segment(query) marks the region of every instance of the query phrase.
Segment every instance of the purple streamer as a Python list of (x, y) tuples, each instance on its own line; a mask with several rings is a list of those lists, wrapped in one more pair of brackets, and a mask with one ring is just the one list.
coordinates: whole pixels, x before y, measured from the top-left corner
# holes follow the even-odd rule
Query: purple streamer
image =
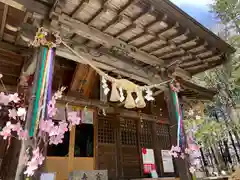
[[(49, 66), (49, 67), (48, 82), (47, 80), (48, 84), (46, 85), (48, 89), (47, 92), (48, 93), (47, 96), (47, 100), (46, 104), (48, 105), (51, 99), (52, 91), (52, 80), (53, 72), (52, 74), (53, 68), (53, 61), (54, 55), (54, 51), (51, 47), (51, 49), (49, 49), (50, 53)], [(48, 109), (46, 109), (46, 119), (48, 119)], [(48, 107), (49, 106), (45, 107), (48, 108)]]

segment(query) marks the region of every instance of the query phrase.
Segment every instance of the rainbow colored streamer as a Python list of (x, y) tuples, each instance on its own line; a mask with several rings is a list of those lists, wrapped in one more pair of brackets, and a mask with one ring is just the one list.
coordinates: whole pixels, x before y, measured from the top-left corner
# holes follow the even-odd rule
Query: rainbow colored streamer
[(177, 92), (176, 92), (172, 90), (173, 101), (175, 108), (175, 112), (177, 119), (177, 145), (178, 147), (182, 147), (183, 145), (183, 139), (181, 138), (183, 133), (183, 115), (179, 101), (178, 95)]
[(39, 76), (36, 83), (37, 83), (36, 97), (33, 106), (32, 122), (31, 127), (29, 132), (29, 136), (32, 137), (36, 134), (38, 125), (40, 120), (43, 119), (47, 118), (47, 106), (49, 101), (51, 97), (52, 75), (54, 51), (52, 48), (43, 47), (41, 50), (42, 58), (40, 66)]

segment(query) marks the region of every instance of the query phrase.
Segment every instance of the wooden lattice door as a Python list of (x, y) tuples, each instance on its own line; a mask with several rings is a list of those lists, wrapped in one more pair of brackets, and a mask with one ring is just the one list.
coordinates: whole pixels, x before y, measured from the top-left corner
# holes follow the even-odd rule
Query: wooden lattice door
[(97, 148), (97, 168), (101, 170), (108, 170), (108, 175), (109, 179), (116, 179), (118, 175), (117, 168), (117, 158), (116, 139), (116, 133), (117, 127), (116, 125), (117, 123), (114, 116), (108, 116), (98, 116), (98, 128), (97, 137), (98, 141)]
[(161, 150), (167, 150), (171, 149), (171, 143), (170, 136), (169, 125), (167, 124), (163, 124), (157, 123), (155, 127), (156, 127), (156, 139), (155, 154), (157, 161), (158, 161), (157, 166), (158, 171), (161, 176), (172, 176), (175, 174), (173, 173), (164, 173), (162, 159)]
[(138, 143), (138, 137), (137, 132), (138, 134), (137, 125), (137, 120), (122, 118), (120, 118), (120, 153), (121, 161), (120, 166), (122, 171), (121, 174), (122, 177), (140, 177), (141, 175), (140, 153)]

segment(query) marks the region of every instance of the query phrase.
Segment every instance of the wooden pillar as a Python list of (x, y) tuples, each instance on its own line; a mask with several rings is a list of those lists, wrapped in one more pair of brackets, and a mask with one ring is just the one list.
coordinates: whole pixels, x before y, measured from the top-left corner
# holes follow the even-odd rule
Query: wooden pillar
[[(164, 92), (165, 94), (165, 99), (167, 104), (169, 115), (170, 128), (171, 144), (175, 146), (176, 146), (177, 142), (177, 118), (175, 113), (175, 109), (174, 107), (172, 94), (170, 88), (169, 88)], [(177, 158), (179, 159), (174, 159), (174, 163), (176, 172), (176, 174), (178, 174), (180, 178), (180, 180), (190, 180), (192, 179), (191, 175), (189, 171), (189, 165), (187, 159)]]
[[(27, 115), (25, 122), (25, 129), (29, 131), (32, 125), (32, 114), (36, 97), (36, 93), (38, 88), (38, 82), (40, 74), (40, 67), (42, 63), (43, 59), (43, 52), (44, 47), (41, 47), (37, 49), (36, 48), (33, 54), (33, 62), (36, 62), (36, 64), (33, 82), (32, 86), (29, 85), (28, 89), (29, 91), (28, 101), (27, 104), (28, 104)], [(33, 144), (33, 138), (28, 139), (30, 140), (22, 141), (21, 144), (21, 148), (18, 159), (18, 164), (16, 170), (15, 180), (21, 180), (23, 177), (23, 173), (25, 165), (24, 162), (25, 162), (24, 158), (26, 149)], [(52, 58), (52, 66), (54, 66), (54, 62), (55, 56), (54, 58), (55, 53), (52, 54), (54, 54)], [(37, 171), (36, 176), (40, 175), (39, 174)], [(53, 75), (52, 73), (51, 76)]]
[(140, 140), (140, 136), (141, 126), (142, 116), (139, 121), (138, 119), (136, 123), (137, 131), (136, 130), (137, 134), (137, 143), (139, 156), (140, 162), (140, 175), (143, 176), (144, 174), (143, 169), (144, 171), (143, 161), (142, 154), (142, 150)]

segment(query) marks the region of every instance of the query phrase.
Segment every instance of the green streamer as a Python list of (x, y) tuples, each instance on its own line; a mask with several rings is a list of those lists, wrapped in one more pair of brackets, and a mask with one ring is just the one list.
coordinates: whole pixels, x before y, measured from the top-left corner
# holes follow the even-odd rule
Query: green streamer
[(195, 173), (192, 175), (192, 179), (194, 180), (197, 180)]
[[(43, 55), (42, 59), (41, 68), (39, 74), (39, 78), (37, 84), (37, 88), (36, 97), (34, 103), (33, 115), (32, 122), (29, 134), (30, 137), (33, 137), (35, 128), (36, 120), (38, 112), (39, 106), (40, 96), (42, 83), (43, 75), (45, 64), (47, 57), (47, 53), (48, 49), (46, 48), (44, 48), (43, 51)], [(37, 71), (36, 73), (38, 73)]]

